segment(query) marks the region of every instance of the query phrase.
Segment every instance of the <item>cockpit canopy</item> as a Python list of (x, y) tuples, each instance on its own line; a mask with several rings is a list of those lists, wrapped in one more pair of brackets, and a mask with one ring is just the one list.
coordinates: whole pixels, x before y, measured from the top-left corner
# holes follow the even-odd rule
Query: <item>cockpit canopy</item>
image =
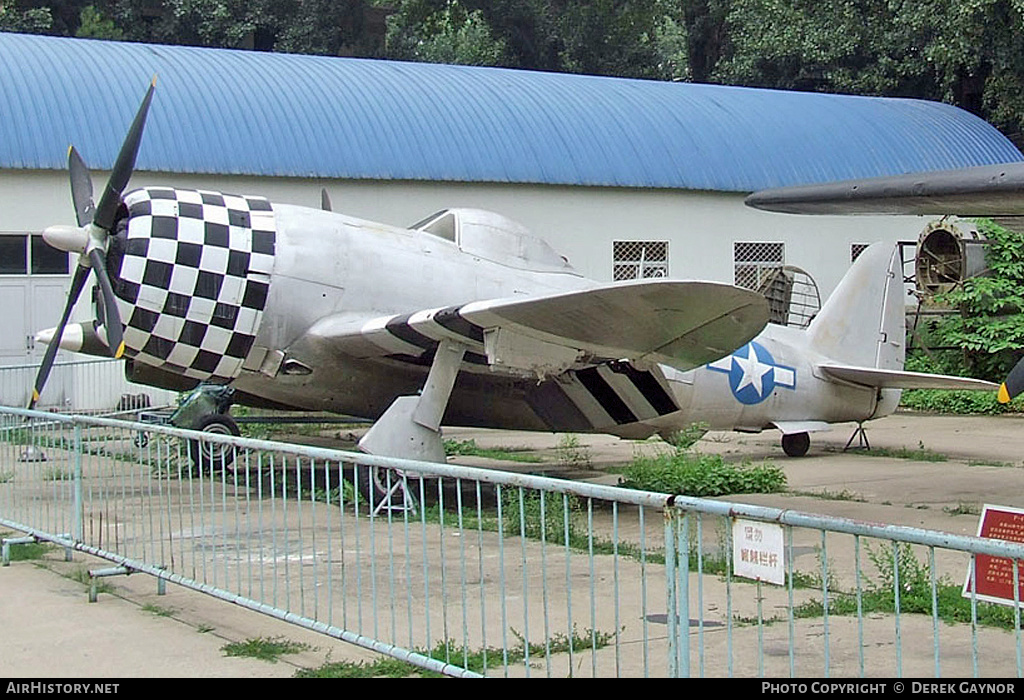
[(490, 211), (468, 208), (453, 208), (440, 211), (409, 227), (453, 242), (464, 252), (484, 259), (522, 269), (554, 271), (577, 274), (566, 258), (560, 255), (545, 241), (533, 235), (522, 225), (506, 217)]

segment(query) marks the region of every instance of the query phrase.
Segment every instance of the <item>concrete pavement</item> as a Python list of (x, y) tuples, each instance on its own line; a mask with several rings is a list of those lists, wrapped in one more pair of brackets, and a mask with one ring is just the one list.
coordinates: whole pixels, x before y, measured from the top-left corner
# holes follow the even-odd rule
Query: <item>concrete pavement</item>
[[(375, 657), (363, 649), (171, 584), (165, 596), (157, 596), (155, 580), (142, 574), (108, 579), (112, 591), (89, 605), (85, 586), (67, 577), (78, 570), (109, 565), (76, 552), (73, 562), (64, 562), (62, 551), (53, 551), (40, 562), (22, 561), (0, 570), (0, 678), (289, 677), (299, 668), (314, 668), (329, 660), (367, 661)], [(756, 435), (713, 433), (701, 440), (700, 449), (719, 452), (736, 459), (772, 458), (787, 471), (789, 494), (736, 496), (725, 499), (872, 521), (929, 528), (960, 534), (975, 534), (978, 507), (984, 503), (1024, 507), (1024, 419), (1013, 417), (956, 417), (897, 414), (869, 426), (872, 448), (906, 452), (909, 458), (856, 455), (841, 452), (852, 426), (841, 426), (831, 433), (814, 435), (809, 456), (792, 460), (783, 455), (775, 432)], [(541, 469), (549, 474), (614, 483), (617, 477), (606, 469), (629, 462), (635, 450), (662, 449), (656, 444), (621, 441), (605, 436), (579, 436), (580, 459), (558, 464), (559, 436), (476, 430), (450, 430), (446, 437), (475, 440), (481, 446), (525, 447), (550, 458)], [(224, 644), (260, 638), (285, 638), (308, 646), (302, 653), (284, 656), (276, 663), (224, 655)], [(494, 461), (467, 457), (464, 463), (497, 466)], [(946, 461), (912, 459), (940, 454)]]

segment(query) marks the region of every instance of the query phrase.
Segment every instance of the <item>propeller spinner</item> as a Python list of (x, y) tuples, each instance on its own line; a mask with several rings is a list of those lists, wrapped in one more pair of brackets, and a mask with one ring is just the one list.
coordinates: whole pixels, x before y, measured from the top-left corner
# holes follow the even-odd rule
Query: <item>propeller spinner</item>
[(38, 401), (51, 369), (71, 312), (84, 286), (90, 267), (95, 274), (102, 295), (107, 346), (113, 358), (119, 358), (124, 354), (123, 327), (106, 266), (107, 247), (123, 192), (133, 172), (156, 82), (154, 78), (135, 116), (120, 150), (98, 204), (94, 206), (91, 177), (83, 159), (72, 146), (69, 150), (69, 164), (71, 191), (78, 227), (52, 226), (43, 231), (44, 240), (56, 249), (79, 253), (79, 265), (74, 274), (66, 305), (59, 323), (53, 334), (36, 377), (29, 408), (33, 408)]

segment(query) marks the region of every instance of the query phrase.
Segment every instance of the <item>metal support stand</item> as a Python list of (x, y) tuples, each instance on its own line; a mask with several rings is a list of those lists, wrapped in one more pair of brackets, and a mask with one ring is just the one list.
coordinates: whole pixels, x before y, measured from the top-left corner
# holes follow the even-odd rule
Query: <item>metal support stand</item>
[[(868, 439), (863, 423), (858, 423), (858, 426), (855, 430), (844, 447), (844, 451), (851, 449), (870, 449), (870, 445)], [(853, 445), (855, 438), (857, 441), (857, 445)]]

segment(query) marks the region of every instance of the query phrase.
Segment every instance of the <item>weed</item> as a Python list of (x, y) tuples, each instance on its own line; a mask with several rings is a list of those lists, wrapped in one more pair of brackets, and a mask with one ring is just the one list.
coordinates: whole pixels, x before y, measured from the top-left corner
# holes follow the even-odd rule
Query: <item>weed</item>
[(16, 473), (12, 470), (5, 470), (0, 472), (0, 484), (13, 482)]
[(912, 449), (905, 447), (895, 449), (885, 448), (871, 448), (851, 451), (852, 454), (881, 457), (885, 457), (930, 462), (943, 462), (948, 461), (948, 457), (943, 454), (932, 451), (919, 444), (918, 449)]
[(468, 456), (476, 456), (494, 459), (527, 463), (539, 463), (544, 461), (541, 457), (527, 453), (529, 448), (500, 447), (484, 448), (477, 446), (474, 439), (460, 440), (449, 439), (444, 441), (445, 455)]
[(281, 637), (267, 638), (249, 638), (243, 642), (229, 643), (221, 648), (225, 655), (231, 657), (249, 657), (276, 663), (281, 655), (288, 654), (293, 654), (313, 649), (305, 643), (291, 641)]
[(651, 457), (638, 455), (627, 469), (620, 485), (629, 488), (672, 494), (705, 497), (744, 493), (773, 493), (783, 491), (786, 484), (785, 474), (780, 468), (768, 462), (756, 465), (746, 462), (739, 464), (726, 463), (720, 455), (676, 451)]
[(968, 515), (977, 516), (981, 514), (981, 508), (976, 504), (960, 502), (956, 506), (943, 508), (944, 512), (950, 515)]
[(172, 609), (159, 606), (152, 604), (146, 604), (142, 606), (142, 610), (159, 617), (172, 617), (176, 611)]
[(504, 534), (513, 536), (520, 535), (533, 539), (543, 539), (549, 543), (564, 544), (568, 533), (569, 542), (584, 542), (585, 538), (577, 523), (577, 515), (581, 509), (578, 497), (574, 495), (548, 494), (541, 492), (518, 489), (505, 489), (502, 493), (502, 518)]
[(199, 624), (196, 629), (198, 633), (208, 633), (214, 631), (215, 627), (205, 624)]
[(576, 469), (587, 469), (591, 468), (592, 464), (589, 448), (581, 442), (577, 435), (565, 434), (559, 441), (555, 448), (559, 465), (565, 467)]
[[(527, 658), (534, 659), (571, 651), (578, 652), (605, 647), (613, 638), (614, 634), (587, 629), (581, 634), (574, 628), (572, 634), (557, 633), (543, 643), (526, 644), (522, 636), (514, 629), (510, 631), (519, 643), (508, 650), (491, 647), (473, 651), (450, 640), (439, 643), (429, 650), (415, 649), (418, 654), (457, 665), (474, 672), (483, 673), (490, 669), (522, 662)], [(426, 670), (410, 663), (388, 657), (372, 662), (329, 662), (316, 669), (304, 669), (296, 672), (295, 677), (306, 678), (369, 678), (418, 676), (427, 677), (441, 677), (438, 673)]]
[(791, 495), (819, 498), (825, 500), (860, 502), (867, 502), (865, 498), (854, 492), (848, 490), (836, 491), (831, 491), (824, 489), (820, 491), (808, 491), (792, 490), (788, 492)]
[(97, 593), (110, 593), (114, 590), (112, 585), (102, 578), (95, 579), (89, 575), (89, 570), (83, 567), (79, 567), (66, 574), (67, 578), (87, 586), (91, 586), (95, 584)]
[(44, 470), (41, 478), (45, 481), (69, 481), (74, 479), (74, 471), (65, 467), (51, 466)]
[[(860, 606), (863, 614), (878, 613), (894, 613), (896, 608), (895, 582), (897, 566), (899, 574), (899, 606), (901, 614), (920, 614), (931, 615), (933, 611), (933, 585), (930, 567), (916, 559), (909, 544), (897, 544), (894, 549), (890, 546), (875, 548), (867, 545), (868, 557), (877, 571), (877, 576), (860, 595)], [(962, 586), (944, 577), (937, 577), (934, 582), (935, 611), (939, 619), (949, 623), (970, 623), (972, 619), (971, 600), (962, 596)], [(983, 625), (1012, 629), (1015, 624), (1013, 607), (976, 601), (977, 622)], [(856, 615), (858, 608), (857, 595), (830, 588), (829, 615)], [(812, 600), (793, 608), (794, 616), (800, 618), (823, 616), (824, 608), (820, 600)]]

